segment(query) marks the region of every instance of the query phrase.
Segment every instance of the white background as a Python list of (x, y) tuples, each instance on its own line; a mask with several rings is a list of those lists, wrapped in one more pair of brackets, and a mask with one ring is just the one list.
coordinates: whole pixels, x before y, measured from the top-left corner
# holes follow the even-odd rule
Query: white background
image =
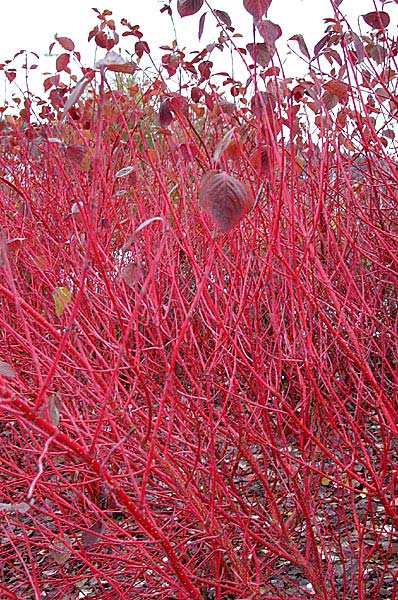
[[(54, 0), (10, 0), (2, 3), (1, 12), (2, 31), (0, 37), (0, 63), (13, 57), (14, 53), (22, 49), (37, 52), (41, 57), (38, 69), (29, 75), (29, 85), (31, 90), (42, 95), (42, 72), (55, 72), (55, 60), (59, 47), (54, 48), (54, 57), (46, 57), (49, 45), (54, 39), (54, 34), (70, 37), (82, 55), (82, 61), (85, 66), (93, 66), (95, 60), (103, 56), (105, 51), (98, 49), (95, 55), (95, 42), (87, 43), (88, 32), (98, 23), (96, 15), (92, 10), (93, 5), (100, 10), (111, 9), (117, 24), (123, 16), (133, 25), (138, 24), (150, 46), (154, 60), (158, 63), (162, 52), (158, 46), (170, 44), (175, 37), (167, 14), (160, 14), (160, 9), (165, 3), (161, 0), (108, 0), (104, 3), (97, 0), (67, 0), (61, 3)], [(289, 76), (305, 74), (305, 67), (289, 53), (286, 44), (288, 38), (297, 33), (303, 34), (311, 54), (315, 43), (323, 36), (325, 28), (324, 18), (334, 16), (329, 0), (273, 0), (267, 17), (282, 27), (283, 35), (276, 45), (285, 62), (284, 66)], [(187, 48), (187, 52), (202, 49), (205, 44), (215, 41), (218, 34), (211, 14), (207, 16), (203, 38), (200, 43), (197, 36), (199, 17), (205, 7), (198, 14), (180, 19), (176, 9), (177, 0), (173, 0), (171, 5), (173, 9), (179, 46)], [(252, 40), (252, 17), (243, 9), (243, 0), (209, 0), (212, 8), (227, 11), (237, 32), (243, 34), (242, 46)], [(374, 9), (374, 0), (343, 0), (340, 9), (356, 31), (360, 26), (365, 32), (369, 29), (359, 16)], [(11, 96), (16, 87), (6, 84), (4, 74), (0, 74), (0, 103)], [(396, 4), (389, 3), (385, 5), (392, 18), (391, 33), (396, 36), (398, 20), (398, 8)], [(19, 73), (17, 81), (21, 88), (25, 89), (25, 82), (19, 71), (22, 58), (14, 64)], [(219, 58), (212, 54), (211, 60), (228, 61), (224, 69), (229, 70), (228, 55), (219, 53)], [(136, 38), (123, 38), (124, 47), (132, 49)], [(297, 42), (290, 42), (292, 48), (298, 49)], [(395, 14), (396, 24), (392, 21)]]

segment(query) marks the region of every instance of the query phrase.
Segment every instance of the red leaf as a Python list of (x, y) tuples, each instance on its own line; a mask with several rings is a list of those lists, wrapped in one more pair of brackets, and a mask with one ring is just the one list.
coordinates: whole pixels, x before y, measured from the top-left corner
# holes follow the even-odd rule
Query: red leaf
[(98, 46), (102, 48), (108, 48), (108, 38), (105, 32), (101, 31), (95, 34), (95, 41)]
[(162, 64), (168, 72), (169, 76), (173, 76), (176, 72), (179, 65), (179, 58), (177, 55), (173, 54), (167, 54), (162, 57)]
[(55, 36), (55, 38), (64, 50), (71, 52), (74, 50), (75, 46), (74, 42), (69, 38), (67, 37), (61, 37)]
[(211, 74), (211, 69), (213, 65), (213, 61), (204, 61), (198, 65), (198, 69), (200, 73), (203, 80), (209, 79)]
[(65, 105), (65, 101), (64, 90), (60, 90), (59, 88), (55, 88), (50, 91), (49, 95), (50, 101), (53, 107), (57, 110)]
[(365, 21), (368, 25), (374, 29), (380, 30), (387, 27), (390, 22), (390, 18), (389, 14), (383, 11), (375, 11), (366, 14), (362, 16)]
[(326, 109), (329, 110), (333, 110), (331, 109), (335, 108), (339, 101), (339, 98), (334, 94), (330, 92), (326, 91), (322, 97), (322, 100)]
[(277, 39), (281, 37), (282, 33), (282, 30), (280, 26), (268, 20), (260, 21), (256, 22), (256, 27), (266, 43), (270, 46), (273, 46)]
[(98, 32), (99, 31), (98, 26), (96, 26), (89, 32), (88, 41), (92, 41), (91, 40)]
[(57, 72), (64, 71), (68, 66), (70, 58), (69, 54), (64, 53), (58, 56), (56, 62), (56, 68)]
[(269, 68), (261, 75), (264, 76), (279, 76), (280, 72), (280, 68), (275, 66)]
[(343, 82), (336, 80), (328, 82), (323, 87), (331, 94), (336, 95), (340, 102), (344, 102), (347, 100), (347, 96), (349, 89), (349, 85)]
[(207, 12), (204, 12), (201, 16), (199, 22), (198, 39), (200, 40), (202, 36), (204, 28), (205, 20)]
[(119, 36), (115, 33), (113, 39), (112, 37), (108, 37), (104, 31), (99, 31), (95, 36), (95, 41), (97, 45), (98, 46), (102, 48), (106, 49), (109, 51), (117, 44), (119, 40)]
[(297, 34), (293, 36), (289, 39), (292, 40), (297, 41), (300, 49), (301, 53), (309, 59), (310, 55), (306, 44), (304, 38), (302, 34)]
[(171, 98), (170, 101), (169, 108), (175, 113), (184, 115), (184, 116), (188, 117), (188, 100), (184, 97), (177, 93), (174, 93)]
[(144, 53), (150, 54), (150, 50), (148, 45), (147, 42), (141, 40), (135, 43), (135, 51), (138, 57), (141, 59)]
[(170, 107), (170, 103), (169, 99), (166, 98), (161, 102), (159, 110), (159, 122), (162, 128), (166, 127), (172, 122), (173, 118), (172, 111), (171, 113)]
[(221, 22), (222, 21), (227, 27), (231, 27), (232, 26), (232, 22), (230, 17), (228, 13), (224, 11), (218, 10), (214, 10), (215, 14)]
[(362, 62), (365, 58), (366, 54), (363, 42), (357, 34), (353, 32), (349, 32), (352, 38), (352, 42), (354, 43), (356, 57), (357, 57), (358, 62)]
[(192, 101), (196, 103), (199, 102), (203, 94), (203, 92), (199, 87), (195, 86), (191, 89), (191, 97)]
[(109, 51), (102, 60), (101, 59), (95, 63), (95, 68), (98, 69), (105, 68), (109, 70), (114, 72), (130, 74), (130, 75), (134, 74), (138, 67), (136, 63), (132, 61), (125, 60), (121, 55), (113, 51)]
[(393, 130), (391, 129), (384, 129), (382, 132), (385, 137), (391, 140), (394, 140), (395, 138), (395, 134)]
[(317, 57), (320, 52), (324, 46), (325, 46), (329, 39), (329, 34), (327, 34), (315, 45), (314, 50), (315, 57)]
[(177, 8), (178, 12), (181, 17), (189, 16), (197, 13), (201, 8), (203, 6), (204, 0), (178, 0), (177, 4)]
[(45, 79), (43, 83), (44, 90), (47, 92), (51, 87), (56, 86), (59, 84), (60, 79), (60, 75), (54, 75), (56, 76), (52, 76)]
[(197, 149), (192, 143), (188, 142), (180, 144), (179, 149), (181, 153), (183, 160), (187, 162), (192, 162), (197, 155)]
[(274, 110), (276, 106), (276, 102), (275, 97), (271, 94), (267, 92), (257, 92), (253, 97), (251, 101), (251, 109), (254, 114), (257, 118), (261, 118), (264, 110), (266, 111), (269, 116), (273, 115)]
[(383, 46), (379, 45), (370, 45), (367, 47), (367, 51), (370, 57), (378, 64), (382, 64), (385, 60), (387, 55), (387, 51), (386, 50)]
[(246, 10), (253, 16), (254, 20), (258, 21), (262, 19), (262, 18), (267, 12), (272, 0), (243, 0), (243, 5)]
[(110, 71), (127, 74), (129, 75), (133, 75), (137, 69), (137, 64), (132, 61), (126, 61), (122, 64), (112, 64), (107, 67), (109, 71)]
[(66, 158), (77, 164), (79, 166), (81, 166), (86, 155), (87, 150), (84, 145), (76, 144), (72, 144), (67, 146), (65, 150), (65, 154)]
[(200, 189), (200, 205), (203, 211), (210, 216), (215, 223), (219, 226), (223, 233), (227, 232), (237, 225), (244, 216), (249, 212), (253, 205), (253, 199), (249, 189), (240, 181), (224, 172), (209, 171), (202, 179)]
[(10, 83), (16, 78), (16, 72), (12, 71), (4, 71), (7, 78)]
[(264, 174), (270, 171), (270, 164), (268, 152), (267, 147), (264, 143), (262, 145), (256, 148), (251, 154), (249, 158), (251, 164), (255, 170), (261, 174)]
[(211, 111), (213, 110), (214, 106), (214, 101), (212, 97), (208, 92), (204, 91), (205, 97), (205, 103), (207, 108)]
[(235, 104), (224, 100), (220, 100), (219, 106), (220, 112), (226, 115), (232, 115), (236, 111), (236, 107)]
[(255, 44), (251, 43), (246, 45), (246, 47), (253, 60), (263, 67), (266, 67), (271, 59), (275, 52), (275, 46), (271, 47), (267, 44), (263, 43), (259, 43)]

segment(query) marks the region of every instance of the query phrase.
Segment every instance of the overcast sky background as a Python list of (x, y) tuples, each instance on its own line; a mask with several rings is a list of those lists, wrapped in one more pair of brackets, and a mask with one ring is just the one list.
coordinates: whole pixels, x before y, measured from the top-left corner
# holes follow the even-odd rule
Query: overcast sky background
[[(160, 0), (70, 0), (59, 4), (51, 0), (14, 0), (1, 5), (2, 29), (0, 43), (0, 62), (10, 58), (21, 49), (37, 52), (41, 57), (39, 68), (29, 76), (31, 90), (42, 95), (42, 72), (55, 72), (55, 60), (59, 47), (54, 48), (54, 57), (46, 57), (49, 45), (54, 39), (54, 34), (70, 37), (75, 43), (76, 49), (82, 53), (82, 63), (86, 66), (93, 66), (95, 60), (102, 57), (106, 51), (96, 49), (94, 41), (87, 43), (88, 32), (99, 22), (91, 7), (111, 10), (117, 24), (123, 16), (132, 24), (139, 24), (146, 40), (149, 44), (156, 63), (163, 52), (158, 46), (170, 44), (175, 37), (167, 14), (159, 14), (164, 2)], [(303, 34), (311, 53), (315, 44), (323, 35), (325, 29), (324, 18), (334, 16), (329, 0), (273, 0), (267, 17), (282, 27), (283, 35), (277, 46), (282, 57), (287, 57), (286, 39), (297, 33)], [(173, 0), (171, 5), (173, 9), (179, 46), (186, 46), (188, 51), (202, 49), (205, 44), (215, 41), (218, 32), (212, 17), (208, 15), (202, 40), (198, 42), (198, 22), (201, 13), (181, 19), (176, 10), (177, 0)], [(210, 0), (211, 7), (229, 12), (235, 31), (244, 34), (243, 45), (252, 40), (252, 17), (243, 9), (243, 0)], [(359, 24), (365, 32), (368, 28), (359, 16), (375, 9), (373, 0), (343, 0), (340, 9), (355, 30)], [(395, 36), (398, 23), (398, 6), (389, 3), (386, 7), (392, 18), (392, 32)], [(289, 75), (301, 75), (300, 62), (291, 57), (285, 65)], [(6, 85), (3, 73), (0, 78), (0, 101), (11, 98), (12, 86)], [(132, 48), (136, 38), (122, 38), (125, 48), (130, 41)], [(19, 75), (18, 82), (24, 88), (24, 80)], [(292, 48), (297, 49), (297, 42), (290, 42)], [(228, 59), (220, 54), (220, 61)], [(10, 66), (20, 67), (21, 59), (19, 63)]]

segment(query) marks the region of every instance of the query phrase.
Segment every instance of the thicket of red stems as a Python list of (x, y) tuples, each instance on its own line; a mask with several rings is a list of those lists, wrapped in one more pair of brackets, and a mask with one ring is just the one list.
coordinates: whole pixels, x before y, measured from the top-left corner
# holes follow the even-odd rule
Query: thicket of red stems
[[(172, 122), (158, 132), (158, 96), (142, 101), (143, 88), (93, 90), (63, 122), (37, 124), (27, 110), (3, 123), (1, 167), (1, 459), (0, 586), (2, 598), (24, 598), (294, 599), (397, 598), (397, 317), (397, 170), (380, 140), (379, 128), (361, 91), (362, 81), (352, 77), (339, 119), (319, 100), (317, 144), (303, 122), (295, 121), (290, 138), (282, 140), (280, 124), (289, 104), (299, 103), (298, 96), (274, 94), (275, 104), (226, 105), (218, 90), (208, 91), (215, 107), (204, 106), (203, 115), (175, 111)], [(198, 192), (203, 175), (216, 167), (248, 185), (257, 201), (250, 214), (224, 236), (198, 206)], [(382, 79), (370, 56), (360, 62)], [(346, 140), (362, 140), (357, 155)], [(234, 126), (234, 135), (220, 147), (220, 142)], [(340, 119), (351, 100), (349, 120)], [(219, 163), (210, 162), (216, 150)]]

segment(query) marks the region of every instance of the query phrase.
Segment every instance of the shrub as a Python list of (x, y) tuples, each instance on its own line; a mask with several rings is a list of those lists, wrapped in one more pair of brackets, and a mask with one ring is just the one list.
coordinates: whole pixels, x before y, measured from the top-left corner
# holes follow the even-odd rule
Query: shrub
[[(388, 30), (389, 15), (381, 10), (363, 16), (370, 32), (361, 36), (349, 28), (334, 1), (335, 14), (311, 57), (301, 35), (292, 38), (308, 61), (308, 77), (297, 80), (286, 78), (275, 54), (280, 28), (265, 17), (270, 1), (242, 1), (262, 40), (238, 49), (228, 14), (198, 0), (177, 0), (178, 15), (191, 18), (205, 5), (222, 28), (222, 39), (188, 60), (175, 43), (153, 79), (142, 78), (138, 65), (149, 49), (138, 28), (123, 20), (123, 30), (137, 39), (135, 63), (113, 50), (119, 39), (110, 11), (97, 12), (99, 25), (89, 34), (107, 55), (66, 85), (62, 78), (76, 52), (70, 38), (57, 38), (64, 52), (57, 59), (57, 73), (44, 81), (50, 98), (35, 103), (27, 95), (18, 114), (5, 114), (1, 131), (1, 378), (1, 590), (6, 598), (100, 598), (290, 599), (397, 598), (397, 222), (395, 139), (396, 42)], [(225, 90), (211, 70), (210, 52), (219, 44), (245, 60), (250, 76), (247, 85), (228, 77)]]

